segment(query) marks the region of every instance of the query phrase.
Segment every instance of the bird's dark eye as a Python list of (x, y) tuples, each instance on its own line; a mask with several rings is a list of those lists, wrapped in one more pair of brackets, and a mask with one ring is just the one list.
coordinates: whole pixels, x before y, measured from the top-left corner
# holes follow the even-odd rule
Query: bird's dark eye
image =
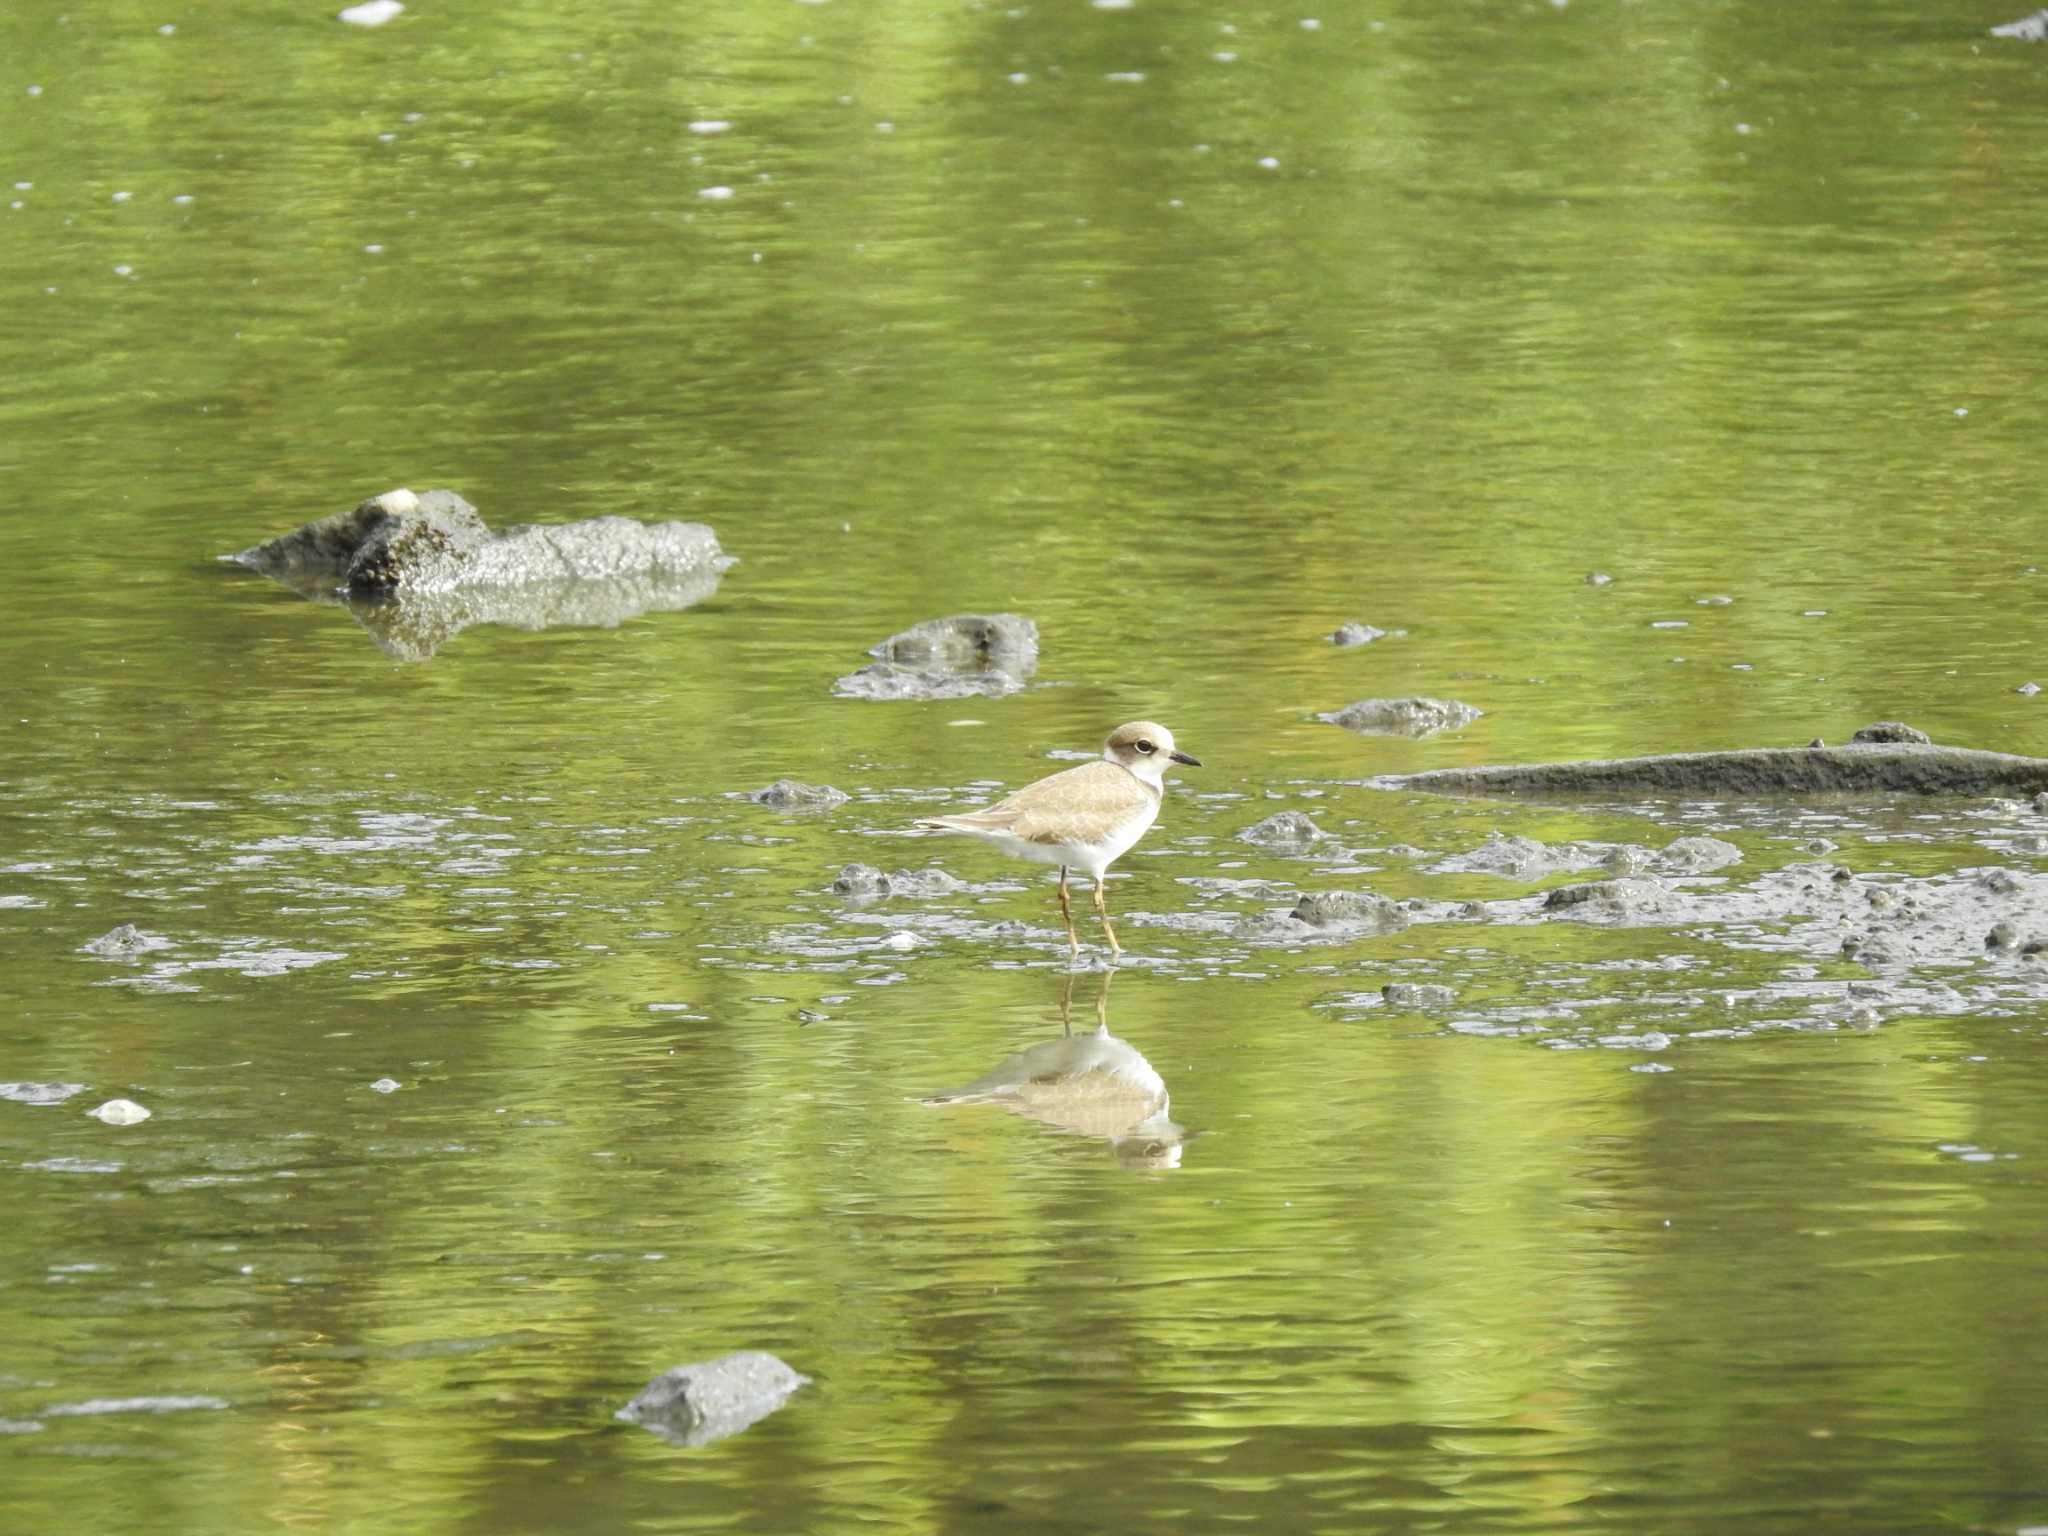
[(1147, 740), (1140, 740), (1136, 745), (1138, 751), (1147, 754), (1151, 754), (1156, 750), (1154, 744)]

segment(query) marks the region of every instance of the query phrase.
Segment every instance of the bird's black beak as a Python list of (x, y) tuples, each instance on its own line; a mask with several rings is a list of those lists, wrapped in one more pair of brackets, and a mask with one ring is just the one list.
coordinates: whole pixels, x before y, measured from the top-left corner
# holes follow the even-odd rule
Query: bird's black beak
[(1181, 751), (1176, 750), (1167, 754), (1172, 761), (1186, 765), (1198, 767), (1202, 766), (1200, 760)]

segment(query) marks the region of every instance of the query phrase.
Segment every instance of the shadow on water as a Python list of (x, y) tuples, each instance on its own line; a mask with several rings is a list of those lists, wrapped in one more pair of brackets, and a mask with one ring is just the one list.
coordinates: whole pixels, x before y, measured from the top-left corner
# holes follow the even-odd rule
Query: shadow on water
[(1104, 970), (1095, 1003), (1096, 1028), (1076, 1035), (1071, 1019), (1075, 972), (1063, 977), (1060, 999), (1061, 1036), (1017, 1052), (965, 1086), (925, 1097), (921, 1102), (934, 1107), (993, 1105), (1077, 1135), (1107, 1139), (1120, 1166), (1136, 1171), (1178, 1168), (1189, 1132), (1170, 1118), (1170, 1099), (1164, 1079), (1132, 1044), (1108, 1032), (1108, 1001), (1115, 968)]

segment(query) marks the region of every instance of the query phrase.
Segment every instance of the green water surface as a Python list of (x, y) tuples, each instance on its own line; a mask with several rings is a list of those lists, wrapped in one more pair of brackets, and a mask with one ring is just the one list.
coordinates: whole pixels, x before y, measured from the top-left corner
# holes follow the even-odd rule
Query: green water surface
[[(1478, 899), (1521, 887), (1416, 872), (1497, 832), (1663, 843), (1676, 831), (1622, 813), (1422, 801), (1355, 781), (1429, 766), (1833, 740), (1878, 717), (1976, 746), (2043, 755), (2048, 616), (2040, 599), (2048, 330), (2048, 49), (1987, 36), (2020, 7), (1945, 0), (1346, 0), (1318, 3), (417, 4), (374, 30), (313, 4), (15, 0), (0, 31), (0, 1081), (81, 1085), (61, 1104), (0, 1101), (0, 1526), (27, 1531), (2017, 1532), (2048, 1527), (2048, 1016), (2020, 1007), (1844, 1023), (1697, 995), (1856, 976), (1662, 932), (1437, 925), (1315, 949), (1247, 946), (1236, 919), (1328, 885)], [(598, 630), (467, 629), (427, 662), (395, 661), (349, 618), (214, 558), (398, 485), (454, 487), (496, 524), (621, 515), (706, 521), (739, 562), (697, 607)], [(1045, 873), (909, 829), (912, 819), (1042, 775), (1131, 717), (1163, 718), (1198, 757), (1109, 891), (1132, 963), (1070, 974)], [(1171, 1092), (1170, 1125), (1137, 1145), (995, 1109), (919, 1103), (1062, 1031), (1062, 1005), (1141, 1051)], [(927, 616), (1003, 609), (1035, 619), (1043, 653), (1031, 687), (1005, 698), (882, 704), (832, 696), (872, 642)], [(687, 1450), (610, 1417), (656, 1371), (741, 1347), (775, 1350), (815, 1383), (744, 1435)], [(1485, 709), (1467, 729), (1417, 742), (1353, 736), (1314, 719), (1355, 699), (1423, 693)], [(1526, 1036), (1360, 1003), (1396, 979), (1533, 1010)], [(947, 869), (968, 885), (944, 901), (848, 905), (827, 887), (852, 862)], [(1838, 854), (1862, 867), (1986, 864), (1900, 813)], [(1275, 809), (1308, 810), (1350, 853), (1294, 858), (1236, 840)], [(853, 797), (808, 817), (738, 798), (786, 775)], [(1711, 807), (1698, 825), (1779, 863), (1792, 843)], [(166, 941), (130, 961), (80, 951), (120, 922)], [(1354, 650), (1323, 638), (1349, 619), (1401, 632)], [(125, 1128), (83, 1113), (117, 1097), (153, 1111)], [(1668, 1050), (1597, 1044), (1654, 1028)]]

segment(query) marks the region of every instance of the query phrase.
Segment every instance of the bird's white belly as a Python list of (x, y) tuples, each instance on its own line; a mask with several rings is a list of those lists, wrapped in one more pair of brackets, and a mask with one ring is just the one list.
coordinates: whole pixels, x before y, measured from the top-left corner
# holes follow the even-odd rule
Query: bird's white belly
[(1099, 878), (1108, 866), (1139, 841), (1157, 818), (1159, 807), (1154, 801), (1111, 827), (1100, 840), (1050, 843), (1028, 840), (1004, 833), (984, 833), (986, 839), (1017, 857), (1052, 865), (1063, 865), (1086, 872), (1090, 877)]

